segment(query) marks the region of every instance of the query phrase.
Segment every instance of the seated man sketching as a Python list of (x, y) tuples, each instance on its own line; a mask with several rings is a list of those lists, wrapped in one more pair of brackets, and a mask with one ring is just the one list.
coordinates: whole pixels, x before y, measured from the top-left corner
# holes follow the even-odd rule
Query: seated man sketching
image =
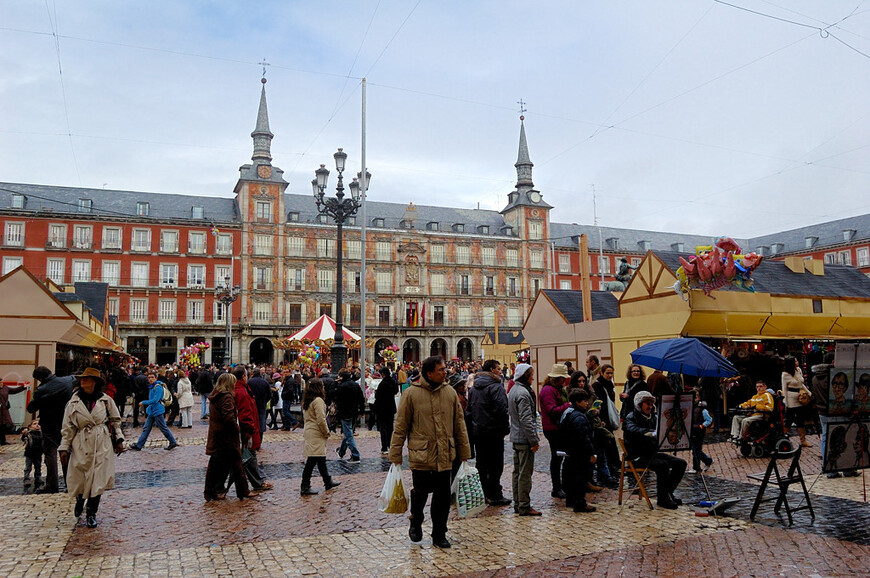
[(736, 442), (744, 437), (749, 426), (752, 422), (760, 420), (765, 416), (765, 412), (772, 412), (774, 408), (774, 399), (769, 391), (768, 393), (766, 383), (760, 380), (756, 384), (757, 393), (749, 400), (739, 405), (740, 408), (758, 410), (758, 412), (747, 415), (734, 415), (731, 430), (731, 440)]
[(679, 484), (687, 468), (687, 462), (674, 456), (659, 452), (657, 433), (657, 418), (655, 414), (655, 397), (647, 391), (640, 391), (634, 396), (635, 410), (628, 414), (624, 422), (624, 441), (629, 458), (638, 465), (655, 471), (657, 482), (657, 505), (663, 508), (675, 509), (683, 502), (674, 496), (673, 492)]

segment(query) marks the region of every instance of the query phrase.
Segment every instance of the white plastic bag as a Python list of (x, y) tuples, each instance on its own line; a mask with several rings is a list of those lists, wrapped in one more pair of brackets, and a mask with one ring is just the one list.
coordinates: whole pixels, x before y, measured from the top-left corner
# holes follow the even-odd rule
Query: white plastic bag
[(407, 511), (410, 497), (409, 491), (403, 483), (402, 472), (402, 466), (392, 463), (381, 493), (378, 498), (378, 508), (381, 512), (393, 514), (401, 514)]
[(475, 516), (485, 510), (487, 506), (478, 471), (475, 467), (468, 465), (467, 462), (462, 462), (458, 470), (451, 487), (452, 494), (455, 494), (455, 502), (457, 509), (457, 515), (462, 518)]

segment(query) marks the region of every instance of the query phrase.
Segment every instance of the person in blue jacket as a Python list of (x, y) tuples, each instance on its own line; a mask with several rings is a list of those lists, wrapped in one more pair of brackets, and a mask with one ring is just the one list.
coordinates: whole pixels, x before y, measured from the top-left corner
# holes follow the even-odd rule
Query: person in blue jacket
[(130, 450), (141, 451), (150, 434), (152, 427), (156, 424), (158, 428), (170, 443), (165, 449), (172, 450), (178, 446), (177, 442), (166, 424), (164, 416), (166, 409), (162, 402), (165, 384), (158, 380), (157, 374), (153, 371), (149, 371), (147, 377), (149, 384), (149, 395), (148, 399), (141, 401), (139, 405), (143, 406), (147, 416), (143, 428), (142, 434), (136, 443), (129, 446)]

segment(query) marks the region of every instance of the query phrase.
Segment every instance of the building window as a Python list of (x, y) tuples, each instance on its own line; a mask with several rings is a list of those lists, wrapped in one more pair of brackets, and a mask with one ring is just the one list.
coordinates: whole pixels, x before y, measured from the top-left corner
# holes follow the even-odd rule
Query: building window
[(132, 263), (131, 268), (131, 285), (134, 287), (147, 287), (149, 283), (149, 265), (146, 263)]
[(630, 259), (630, 263), (633, 268), (637, 268), (640, 264), (641, 260), (641, 258), (637, 257), (633, 257)]
[(558, 283), (560, 283), (560, 287), (559, 288), (563, 290), (570, 290), (571, 288), (571, 281), (569, 280), (562, 280)]
[(332, 316), (332, 311), (333, 305), (330, 303), (319, 303), (319, 315), (325, 315)]
[(442, 244), (431, 244), (430, 247), (430, 261), (433, 263), (444, 263), (445, 255), (445, 246)]
[(496, 312), (495, 307), (491, 306), (484, 306), (482, 309), (483, 319), (483, 323), (485, 326), (492, 327), (495, 325), (495, 318)]
[(136, 216), (149, 216), (150, 212), (150, 203), (140, 201), (136, 203)]
[(459, 293), (462, 295), (470, 295), (470, 286), (469, 275), (460, 275), (460, 289)]
[(824, 263), (827, 264), (835, 264), (836, 262), (836, 253), (826, 253), (824, 256)]
[(271, 221), (271, 203), (266, 201), (256, 201), (256, 219), (259, 221)]
[(187, 275), (187, 284), (189, 288), (205, 288), (205, 265), (189, 265)]
[(541, 283), (540, 279), (533, 279), (532, 282), (533, 296), (536, 296), (538, 292), (539, 292), (541, 287)]
[(178, 231), (161, 231), (160, 250), (161, 252), (170, 253), (174, 253), (178, 252)]
[(457, 245), (456, 248), (456, 264), (470, 264), (470, 247), (466, 245)]
[(333, 292), (333, 287), (334, 271), (325, 269), (318, 271), (318, 291), (325, 292)]
[(12, 202), (11, 209), (25, 209), (26, 205), (26, 198), (23, 194), (13, 193), (12, 196)]
[(392, 260), (392, 250), (391, 242), (387, 241), (377, 241), (376, 244), (376, 259), (382, 261), (388, 261)]
[(102, 261), (102, 274), (101, 279), (103, 283), (107, 283), (111, 286), (118, 286), (120, 283), (120, 276), (121, 262), (106, 261)]
[(543, 237), (543, 223), (540, 221), (536, 221), (532, 220), (534, 221), (529, 221), (529, 240), (541, 240)]
[(540, 269), (544, 267), (543, 251), (539, 250), (531, 250), (530, 253), (530, 265), (532, 268), (536, 268)]
[(840, 251), (838, 254), (838, 264), (843, 265), (851, 265), (851, 251)]
[(317, 256), (320, 258), (336, 258), (336, 239), (317, 238)]
[(357, 260), (361, 258), (361, 240), (347, 240), (346, 243), (345, 253), (344, 254), (346, 258)]
[(478, 234), (487, 235), (489, 234), (489, 226), (487, 225), (481, 225), (477, 227), (477, 230)]
[(426, 226), (426, 229), (430, 231), (438, 231), (439, 229), (439, 223), (437, 222), (428, 222)]
[(298, 268), (289, 270), (287, 276), (287, 286), (289, 291), (302, 291), (305, 287), (305, 270)]
[(390, 326), (390, 306), (386, 305), (380, 305), (378, 308), (378, 326)]
[(92, 249), (92, 228), (89, 226), (85, 226), (75, 225), (73, 231), (73, 247), (77, 249)]
[(201, 220), (204, 218), (204, 211), (203, 207), (197, 206), (193, 206), (191, 211), (191, 215), (192, 219)]
[[(206, 242), (206, 232), (190, 232), (188, 238), (188, 253), (193, 254), (205, 254), (207, 249)], [(230, 240), (231, 240), (231, 237), (227, 236)]]
[(317, 222), (321, 224), (327, 224), (328, 222), (328, 216), (325, 214), (318, 214), (317, 217)]
[(255, 267), (253, 268), (254, 280), (254, 289), (261, 290), (271, 290), (271, 268), (267, 267)]
[(299, 212), (289, 212), (288, 215), (288, 222), (299, 222)]
[(49, 231), (48, 246), (52, 248), (62, 248), (66, 247), (66, 225), (58, 224), (49, 224)]
[(485, 295), (491, 296), (495, 295), (495, 276), (485, 276)]
[(433, 306), (433, 326), (444, 326), (445, 322), (444, 306), (440, 305)]
[(111, 250), (119, 250), (122, 248), (121, 243), (121, 229), (116, 227), (104, 227), (102, 235), (102, 249)]
[(387, 294), (392, 292), (392, 271), (376, 271), (376, 292), (380, 294)]
[(228, 234), (218, 234), (217, 237), (216, 249), (216, 253), (220, 255), (230, 255), (232, 252), (232, 236)]
[(383, 218), (376, 218), (372, 219), (372, 226), (375, 227), (383, 228), (385, 224), (385, 222)]
[(117, 318), (119, 314), (119, 298), (109, 298), (108, 301), (108, 314)]
[(225, 314), (226, 310), (224, 304), (218, 301), (214, 301), (214, 322), (217, 323), (226, 321)]
[(288, 303), (287, 306), (287, 320), (288, 324), (293, 325), (302, 325), (302, 305), (297, 303)]
[(266, 323), (270, 322), (271, 318), (271, 303), (254, 302), (253, 307), (254, 321), (257, 323)]
[(867, 267), (870, 263), (870, 248), (866, 247), (856, 248), (857, 266), (860, 267)]
[(200, 300), (189, 300), (187, 303), (188, 322), (192, 324), (202, 324), (204, 321), (204, 302)]
[(519, 263), (518, 254), (518, 249), (506, 249), (506, 262), (509, 267), (517, 267)]
[(74, 260), (72, 264), (72, 282), (91, 282), (91, 260)]
[(350, 304), (350, 312), (349, 316), (351, 326), (361, 326), (361, 306), (357, 304)]
[(287, 242), (287, 246), (288, 256), (296, 257), (300, 257), (304, 256), (305, 246), (305, 238), (301, 237), (288, 237)]
[(24, 245), (24, 224), (22, 223), (7, 222), (5, 228), (5, 245), (12, 247), (20, 247)]
[(609, 256), (602, 256), (598, 255), (598, 273), (610, 274), (611, 272), (610, 264), (610, 260)]
[(150, 230), (146, 229), (134, 229), (132, 233), (132, 242), (131, 251), (147, 252), (150, 251), (151, 247)]
[(472, 321), (472, 311), (471, 307), (465, 306), (459, 306), (457, 312), (458, 310), (458, 325), (463, 326), (467, 326), (471, 325)]
[(2, 274), (5, 275), (19, 267), (23, 264), (23, 257), (3, 257), (3, 265)]
[(508, 296), (513, 297), (518, 297), (517, 287), (518, 289), (518, 278), (508, 278)]
[(223, 286), (230, 285), (232, 281), (230, 277), (230, 267), (226, 265), (219, 265), (215, 267), (215, 286)]
[(272, 239), (270, 235), (256, 234), (254, 236), (254, 255), (271, 255), (272, 245), (271, 241)]
[(460, 223), (455, 223), (452, 227), (453, 232), (458, 233), (464, 233), (465, 229), (464, 224)]
[(565, 273), (570, 273), (570, 254), (559, 254), (559, 271)]
[(513, 327), (517, 327), (522, 325), (522, 319), (521, 310), (518, 308), (508, 308), (508, 317), (507, 321), (508, 325)]
[(176, 300), (159, 300), (159, 322), (163, 324), (176, 323)]
[(160, 287), (176, 287), (178, 279), (178, 264), (160, 264)]
[(65, 281), (65, 259), (48, 259), (46, 268), (47, 272), (47, 278), (59, 285), (63, 285)]
[(430, 275), (431, 293), (434, 295), (443, 295), (445, 292), (445, 277), (443, 273), (433, 273)]
[(92, 213), (92, 199), (78, 199), (77, 209), (79, 213)]
[(351, 293), (361, 293), (361, 273), (358, 271), (350, 271), (347, 278), (348, 290)]
[(147, 321), (147, 299), (130, 299), (130, 322), (135, 323), (143, 323)]
[(484, 247), (481, 249), (482, 261), (484, 265), (495, 265), (495, 248), (491, 247)]

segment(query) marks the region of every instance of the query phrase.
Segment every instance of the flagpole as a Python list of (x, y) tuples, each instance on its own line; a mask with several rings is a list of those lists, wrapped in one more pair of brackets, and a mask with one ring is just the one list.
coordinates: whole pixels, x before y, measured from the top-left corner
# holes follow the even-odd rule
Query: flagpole
[(366, 227), (367, 223), (366, 210), (366, 199), (368, 186), (366, 169), (366, 79), (363, 77), (361, 87), (361, 167), (360, 174), (361, 208), (360, 213), (361, 219), (361, 265), (360, 269), (361, 283), (361, 308), (360, 349), (361, 387), (365, 388), (366, 354), (366, 319), (367, 315), (366, 290)]

